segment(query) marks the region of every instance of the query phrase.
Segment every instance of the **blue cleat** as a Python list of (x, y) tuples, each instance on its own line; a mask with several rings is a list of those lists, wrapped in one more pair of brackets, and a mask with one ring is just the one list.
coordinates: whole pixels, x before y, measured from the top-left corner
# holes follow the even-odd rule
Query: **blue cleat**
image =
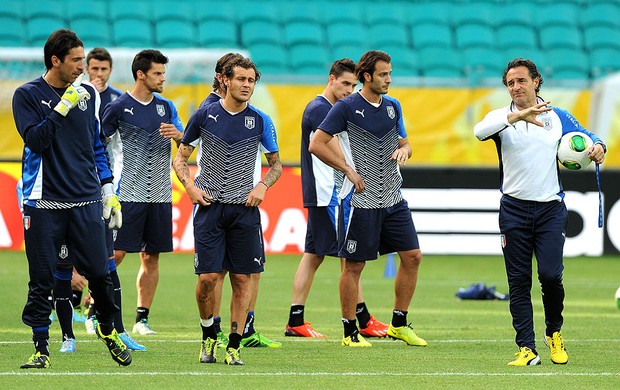
[(146, 351), (147, 349), (146, 347), (140, 344), (136, 341), (129, 335), (127, 331), (125, 331), (119, 335), (120, 338), (127, 347), (129, 349), (135, 351)]
[(76, 340), (72, 338), (68, 338), (63, 341), (60, 349), (59, 352), (64, 353), (72, 353), (76, 352)]
[(79, 322), (83, 323), (86, 321), (86, 317), (83, 310), (81, 306), (77, 306), (79, 307), (75, 307), (73, 311), (73, 322)]

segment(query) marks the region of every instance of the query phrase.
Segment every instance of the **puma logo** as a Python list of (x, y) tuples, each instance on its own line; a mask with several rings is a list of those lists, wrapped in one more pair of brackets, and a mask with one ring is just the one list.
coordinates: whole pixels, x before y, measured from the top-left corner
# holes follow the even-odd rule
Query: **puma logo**
[(215, 116), (214, 116), (210, 114), (209, 113), (208, 118), (212, 118), (215, 122), (217, 122), (217, 118), (219, 115), (219, 114)]
[(259, 264), (259, 265), (263, 264), (261, 262), (261, 259), (259, 258), (254, 258), (253, 260)]
[(134, 115), (133, 111), (134, 107), (129, 108), (131, 109), (125, 108), (124, 107), (124, 112), (128, 112), (129, 113), (133, 116)]
[(365, 118), (364, 114), (364, 110), (358, 111), (360, 110), (355, 110), (355, 113), (360, 115)]
[(43, 100), (41, 100), (41, 103), (47, 106), (51, 109), (51, 104), (52, 100), (50, 98), (49, 102), (47, 102)]

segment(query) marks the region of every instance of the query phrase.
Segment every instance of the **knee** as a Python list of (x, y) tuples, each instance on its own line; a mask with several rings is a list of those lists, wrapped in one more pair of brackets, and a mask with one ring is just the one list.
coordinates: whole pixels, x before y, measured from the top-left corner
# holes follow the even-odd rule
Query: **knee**
[(200, 274), (198, 278), (198, 287), (203, 291), (210, 291), (214, 289), (216, 284), (218, 280), (218, 274), (206, 273), (208, 274)]
[(417, 269), (421, 263), (422, 259), (422, 253), (420, 249), (413, 250), (404, 252), (399, 252), (399, 256), (401, 261), (401, 266)]

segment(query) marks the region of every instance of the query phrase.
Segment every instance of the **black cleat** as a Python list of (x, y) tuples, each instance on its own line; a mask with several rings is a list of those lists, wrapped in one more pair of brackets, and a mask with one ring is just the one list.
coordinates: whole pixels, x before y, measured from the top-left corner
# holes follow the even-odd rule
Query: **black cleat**
[(97, 326), (96, 331), (98, 337), (105, 343), (108, 348), (113, 359), (115, 361), (120, 365), (127, 366), (131, 364), (132, 360), (131, 354), (128, 348), (122, 341), (115, 328), (110, 335), (104, 336), (101, 332), (100, 326)]
[(28, 369), (35, 368), (39, 369), (50, 368), (51, 364), (49, 356), (41, 354), (40, 352), (37, 352), (31, 356), (28, 362), (20, 366), (21, 369)]

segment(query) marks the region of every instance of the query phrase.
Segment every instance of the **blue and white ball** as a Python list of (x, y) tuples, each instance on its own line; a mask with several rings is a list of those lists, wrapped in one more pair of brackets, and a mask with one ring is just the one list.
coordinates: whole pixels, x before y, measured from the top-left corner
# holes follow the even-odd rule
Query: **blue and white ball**
[(563, 135), (558, 146), (557, 155), (558, 161), (565, 167), (570, 170), (579, 170), (588, 166), (591, 161), (588, 155), (588, 151), (593, 145), (593, 141), (587, 134), (579, 132), (570, 132), (564, 135)]

